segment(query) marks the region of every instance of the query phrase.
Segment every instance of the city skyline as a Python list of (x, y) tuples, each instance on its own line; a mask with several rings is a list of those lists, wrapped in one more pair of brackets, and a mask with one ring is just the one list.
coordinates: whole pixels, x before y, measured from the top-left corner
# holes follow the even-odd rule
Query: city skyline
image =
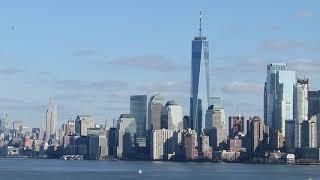
[[(20, 7), (25, 10), (33, 10), (26, 22), (46, 21), (42, 24), (47, 30), (40, 33), (24, 30), (19, 32), (16, 24), (9, 27), (10, 36), (0, 46), (0, 58), (11, 48), (17, 52), (9, 55), (27, 60), (26, 64), (19, 59), (2, 63), (6, 66), (18, 63), (10, 68), (0, 70), (0, 78), (4, 86), (0, 90), (0, 158), (80, 160), (127, 160), (187, 162), (289, 164), (320, 164), (320, 91), (318, 87), (319, 74), (318, 51), (310, 49), (312, 42), (316, 42), (316, 34), (299, 36), (293, 33), (296, 29), (284, 29), (297, 24), (304, 27), (303, 32), (311, 31), (306, 22), (317, 18), (317, 11), (305, 10), (294, 15), (302, 23), (294, 23), (273, 9), (278, 19), (286, 20), (279, 27), (268, 30), (270, 34), (259, 34), (260, 29), (244, 28), (249, 37), (237, 30), (221, 36), (214, 28), (222, 28), (213, 21), (216, 17), (210, 4), (205, 4), (206, 10), (200, 10), (196, 35), (187, 35), (183, 30), (194, 28), (189, 24), (194, 18), (184, 17), (184, 21), (169, 21), (171, 5), (166, 13), (155, 11), (148, 15), (149, 8), (167, 3), (148, 3), (136, 12), (135, 8), (113, 7), (127, 10), (116, 16), (112, 14), (110, 20), (107, 12), (95, 6), (108, 5), (113, 6), (118, 3), (95, 2), (91, 4), (94, 10), (94, 14), (86, 3), (78, 3), (71, 14), (65, 12), (55, 16), (51, 14), (56, 7), (52, 4), (46, 4), (49, 9), (39, 16), (44, 4), (39, 4), (32, 8)], [(267, 24), (270, 15), (242, 6), (241, 10), (251, 10), (253, 16), (240, 20), (240, 24), (251, 20), (259, 28), (258, 22)], [(187, 2), (176, 15), (193, 14), (187, 10), (196, 8), (195, 4)], [(45, 111), (45, 118), (29, 122), (24, 120)], [(48, 98), (49, 102), (45, 108), (34, 105)], [(163, 28), (172, 28), (171, 34), (157, 28), (157, 24)], [(217, 22), (225, 22), (227, 15), (223, 13)], [(72, 51), (69, 57), (60, 52), (68, 49)], [(58, 27), (51, 31), (49, 27), (58, 22)], [(11, 46), (28, 43), (25, 48)], [(13, 119), (22, 115), (22, 119), (11, 121), (11, 113)], [(32, 78), (28, 77), (28, 73), (33, 72), (36, 77)], [(143, 15), (143, 19), (133, 17), (138, 14)], [(232, 22), (239, 23), (235, 18), (239, 16), (233, 16)], [(151, 34), (144, 34), (149, 26)], [(74, 33), (67, 34), (69, 28), (73, 29)], [(126, 20), (122, 27), (115, 26), (121, 26), (121, 20)], [(185, 39), (190, 39), (187, 48)], [(99, 24), (102, 20), (106, 20), (106, 24)], [(232, 6), (227, 6), (227, 10), (232, 10)], [(26, 70), (18, 70), (19, 65)], [(64, 24), (70, 21), (72, 26)], [(280, 39), (288, 34), (287, 39)], [(224, 7), (228, 4), (217, 4)], [(243, 13), (238, 17), (246, 17)], [(257, 49), (251, 47), (255, 43)], [(264, 6), (265, 10), (272, 7)], [(42, 59), (41, 55), (49, 58)], [(81, 25), (86, 27), (77, 29)], [(295, 32), (301, 34), (301, 30)]]
[[(128, 12), (110, 19), (110, 15), (120, 8), (113, 10), (107, 7), (114, 5), (95, 2), (91, 7), (104, 6), (111, 12), (101, 8), (95, 9), (97, 13), (79, 16), (86, 4), (81, 2), (74, 10), (76, 15), (68, 14), (69, 1), (62, 9), (61, 15), (55, 16), (53, 12), (57, 7), (53, 6), (45, 17), (40, 17), (44, 12), (45, 5), (41, 4), (31, 7), (21, 2), (21, 8), (26, 14), (9, 12), (15, 3), (4, 4), (4, 9), (1, 13), (3, 22), (0, 26), (0, 36), (3, 42), (0, 46), (0, 60), (5, 65), (0, 70), (0, 77), (6, 88), (1, 90), (0, 103), (1, 111), (6, 112), (10, 122), (21, 120), (30, 127), (40, 126), (44, 128), (46, 106), (50, 97), (58, 107), (58, 125), (80, 114), (90, 114), (100, 122), (104, 122), (107, 117), (110, 122), (122, 113), (129, 112), (129, 96), (136, 94), (145, 94), (149, 97), (158, 92), (168, 100), (175, 100), (179, 104), (183, 106), (184, 114), (188, 114), (190, 74), (190, 42), (193, 36), (197, 36), (198, 9), (202, 8), (205, 19), (204, 31), (211, 43), (209, 51), (211, 55), (213, 69), (214, 95), (223, 97), (225, 110), (227, 115), (241, 114), (246, 116), (258, 114), (262, 118), (263, 108), (263, 87), (265, 79), (265, 66), (271, 62), (288, 62), (288, 69), (298, 71), (299, 75), (308, 77), (310, 81), (310, 90), (320, 89), (319, 76), (315, 71), (320, 67), (318, 62), (319, 52), (316, 36), (320, 26), (314, 25), (318, 16), (317, 1), (312, 1), (307, 4), (294, 3), (284, 11), (274, 8), (275, 15), (264, 15), (255, 11), (257, 18), (243, 17), (238, 20), (243, 23), (227, 24), (235, 21), (223, 12), (230, 12), (222, 8), (228, 4), (207, 2), (207, 8), (198, 7), (195, 2), (186, 3), (181, 9), (181, 14), (174, 16), (176, 3), (169, 7), (166, 16), (161, 12), (152, 12), (156, 6), (146, 3), (144, 13), (138, 13), (135, 9), (129, 10), (130, 3), (124, 7)], [(176, 37), (175, 41), (169, 43), (154, 36)], [(134, 16), (129, 29), (124, 28), (129, 14)], [(149, 27), (150, 23), (161, 30), (157, 31)], [(120, 47), (124, 45), (125, 53), (115, 49)], [(135, 38), (131, 35), (153, 40), (149, 41)], [(57, 26), (61, 27), (55, 32), (49, 29)], [(244, 37), (236, 37), (231, 36), (236, 32)], [(29, 18), (24, 23), (21, 19), (24, 15)], [(233, 12), (242, 14), (246, 8)], [(78, 33), (72, 34), (77, 28), (82, 29)], [(133, 47), (139, 39), (139, 48)], [(267, 11), (272, 5), (264, 4)], [(111, 36), (126, 37), (120, 40)], [(165, 2), (158, 5), (164, 6), (169, 2)], [(235, 2), (230, 8), (238, 6)], [(303, 31), (304, 37), (298, 36)], [(93, 33), (100, 38), (92, 37)], [(247, 33), (253, 36), (248, 39)], [(207, 111), (204, 106), (203, 112)]]

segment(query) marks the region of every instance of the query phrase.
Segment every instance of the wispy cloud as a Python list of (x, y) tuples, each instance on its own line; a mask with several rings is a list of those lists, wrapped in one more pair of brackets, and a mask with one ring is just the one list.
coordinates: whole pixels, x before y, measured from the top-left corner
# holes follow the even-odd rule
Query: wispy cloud
[(261, 72), (266, 69), (266, 65), (269, 63), (265, 59), (256, 57), (231, 57), (224, 60), (224, 61), (228, 62), (232, 62), (233, 63), (223, 64), (219, 64), (212, 66), (211, 65), (212, 71), (215, 75), (217, 71), (219, 74), (228, 72), (228, 74), (230, 73), (230, 69), (232, 69), (232, 72), (235, 73), (244, 73)]
[(48, 76), (52, 74), (51, 72), (43, 71), (39, 72), (39, 75), (44, 76)]
[(98, 56), (103, 55), (96, 50), (94, 49), (79, 49), (72, 52), (73, 57), (74, 56), (79, 57), (87, 57)]
[(88, 90), (92, 89), (93, 90), (121, 90), (122, 88), (126, 88), (128, 87), (128, 83), (123, 81), (113, 80), (109, 80), (93, 81), (75, 80), (57, 80), (56, 82), (57, 88), (73, 89), (77, 89), (79, 90), (83, 89)]
[(262, 50), (273, 51), (287, 50), (292, 49), (302, 48), (304, 45), (303, 43), (298, 41), (284, 40), (266, 40), (261, 43), (260, 47)]
[(6, 104), (25, 104), (26, 102), (22, 100), (18, 99), (14, 99), (5, 97), (0, 97), (0, 102)]
[(260, 58), (253, 58), (255, 57), (251, 58), (245, 59), (236, 65), (238, 66), (238, 67), (244, 71), (260, 71), (260, 72), (265, 69), (266, 69), (267, 62), (264, 59)]
[(320, 66), (320, 62), (315, 60), (309, 59), (298, 59), (289, 61), (288, 62), (289, 69), (294, 70), (298, 72), (305, 73), (315, 72), (319, 72)]
[(27, 100), (23, 100), (15, 98), (0, 97), (0, 108), (4, 111), (12, 111), (31, 110), (44, 111), (45, 109), (44, 105), (38, 104), (35, 103)]
[(14, 75), (18, 73), (22, 72), (24, 71), (16, 68), (3, 68), (5, 69), (0, 69), (0, 75)]
[(278, 25), (274, 25), (270, 27), (270, 30), (274, 32), (277, 32), (281, 30), (281, 27)]
[(234, 82), (229, 83), (224, 86), (222, 90), (225, 92), (230, 93), (259, 93), (263, 92), (263, 84), (257, 83), (244, 82), (238, 81), (232, 81)]
[(152, 82), (146, 83), (137, 87), (138, 92), (139, 91), (142, 91), (148, 93), (157, 93), (155, 92), (164, 93), (184, 93), (189, 92), (190, 88), (189, 82), (180, 82), (172, 81), (169, 81), (165, 82), (159, 83)]
[(83, 94), (69, 93), (65, 92), (63, 93), (57, 94), (51, 98), (53, 99), (53, 101), (71, 102), (73, 102), (75, 100), (92, 100), (97, 98), (99, 97), (95, 94)]
[(295, 16), (298, 17), (310, 17), (314, 15), (312, 11), (307, 10), (303, 10), (303, 11), (296, 12)]
[(142, 56), (124, 57), (110, 61), (109, 60), (109, 64), (119, 66), (131, 68), (133, 68), (145, 70), (163, 72), (171, 72), (183, 70), (186, 68), (186, 65), (182, 64), (175, 63), (175, 62), (168, 58), (160, 55), (144, 55)]
[(265, 73), (267, 65), (273, 63), (284, 63), (288, 64), (288, 69), (291, 70), (296, 71), (299, 73), (305, 73), (318, 72), (320, 68), (320, 62), (318, 59), (302, 58), (288, 58), (281, 57), (277, 58), (268, 59), (258, 58), (251, 58), (243, 59), (236, 63), (219, 67), (221, 72), (225, 72), (229, 70), (229, 69), (233, 69), (233, 72), (240, 73), (238, 72), (245, 73), (251, 72), (256, 73)]

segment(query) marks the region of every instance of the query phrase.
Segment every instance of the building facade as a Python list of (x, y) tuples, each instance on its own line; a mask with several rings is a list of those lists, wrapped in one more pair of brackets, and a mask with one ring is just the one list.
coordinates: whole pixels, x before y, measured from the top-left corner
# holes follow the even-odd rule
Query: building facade
[(130, 114), (135, 118), (137, 127), (137, 137), (144, 137), (146, 136), (147, 116), (147, 96), (145, 95), (133, 95), (135, 96), (130, 96)]
[(309, 82), (307, 78), (307, 80), (301, 79), (297, 79), (297, 82), (295, 86), (294, 87), (294, 97), (293, 95), (294, 101), (294, 114), (293, 119), (300, 123), (301, 123), (305, 120), (308, 120), (308, 98)]
[(189, 129), (190, 128), (189, 124), (190, 120), (189, 116), (185, 115), (183, 118), (183, 129)]
[(316, 116), (314, 116), (309, 119), (311, 120), (306, 120), (301, 123), (301, 148), (316, 148), (317, 146), (317, 120)]
[[(300, 143), (300, 140), (296, 139), (296, 121), (294, 120), (287, 120), (285, 125), (286, 127), (285, 126), (286, 131), (285, 134), (287, 135), (285, 139), (285, 146), (287, 150), (291, 150), (297, 147), (298, 147), (298, 145), (296, 146), (297, 143)], [(298, 127), (300, 127), (299, 125)]]
[(244, 133), (244, 134), (248, 133), (246, 131), (247, 127), (246, 129), (246, 124), (247, 124), (245, 119), (244, 117), (239, 115), (240, 116), (230, 116), (229, 119), (229, 137), (233, 137), (239, 134), (240, 133)]
[(188, 160), (194, 160), (198, 158), (198, 154), (197, 145), (198, 147), (197, 138), (197, 133), (193, 130), (189, 130), (185, 133), (184, 137), (184, 141), (185, 159)]
[(229, 148), (231, 152), (240, 152), (242, 148), (242, 138), (241, 140), (239, 136), (235, 136), (234, 138), (230, 139), (229, 140)]
[(316, 91), (309, 91), (308, 94), (308, 117), (311, 118), (311, 117), (320, 113), (320, 90)]
[(14, 121), (12, 124), (12, 129), (17, 131), (18, 132), (23, 130), (23, 125), (22, 121)]
[(211, 105), (208, 109), (206, 113), (206, 115), (205, 134), (209, 136), (210, 142), (210, 146), (212, 146), (214, 148), (218, 148), (220, 144), (220, 143), (228, 141), (227, 140), (227, 132), (224, 125), (225, 119), (225, 113), (223, 109), (221, 108), (214, 108), (214, 105)]
[(276, 120), (276, 116), (275, 118), (276, 112), (275, 113), (276, 106), (275, 108), (276, 102), (277, 90), (276, 75), (278, 71), (287, 71), (287, 64), (281, 63), (272, 63), (267, 66), (267, 76), (264, 91), (264, 116), (265, 124), (271, 127), (273, 127), (273, 124)]
[[(190, 125), (192, 129), (196, 130), (197, 133), (200, 133), (202, 126), (202, 105), (207, 109), (209, 103), (210, 93), (209, 58), (209, 43), (206, 37), (202, 36), (201, 17), (201, 12), (200, 14), (200, 19), (199, 36), (195, 37), (192, 43), (191, 71), (191, 82), (190, 105)], [(201, 100), (202, 102), (203, 104), (201, 104)]]
[(297, 147), (301, 147), (301, 130), (300, 126), (302, 122), (308, 120), (308, 94), (309, 84), (308, 80), (302, 79), (297, 79), (296, 85), (294, 87), (294, 92), (293, 101), (294, 105), (293, 114), (293, 118), (295, 121), (295, 146)]
[(9, 128), (8, 118), (7, 117), (7, 113), (0, 113), (0, 132), (7, 134), (8, 134), (9, 130), (8, 128)]
[(162, 111), (161, 116), (161, 128), (173, 130), (178, 130), (183, 128), (183, 122), (182, 107), (179, 105), (174, 101), (168, 101)]
[(67, 123), (63, 125), (64, 127), (63, 128), (65, 132), (65, 135), (71, 135), (75, 134), (75, 122), (73, 121), (68, 121)]
[(137, 128), (136, 123), (135, 117), (130, 114), (121, 114), (118, 120), (117, 127), (117, 157), (122, 158), (126, 157), (130, 157), (133, 153), (134, 155), (135, 140)]
[(159, 94), (155, 94), (157, 95), (152, 96), (149, 101), (148, 104), (148, 122), (147, 129), (150, 130), (160, 130), (161, 128), (161, 114), (164, 104), (164, 97), (163, 97)]
[(276, 86), (277, 90), (276, 99), (276, 110), (275, 108), (276, 117), (273, 128), (276, 130), (278, 130), (286, 136), (285, 133), (285, 121), (288, 120), (292, 120), (293, 118), (293, 92), (294, 86), (296, 83), (296, 73), (293, 71), (278, 71), (276, 77)]
[(250, 124), (250, 128), (249, 132), (250, 132), (248, 136), (249, 136), (250, 140), (250, 152), (254, 153), (258, 152), (261, 148), (263, 142), (264, 134), (264, 126), (263, 122), (260, 118), (260, 117), (255, 116), (252, 120)]
[(108, 140), (106, 136), (104, 135), (90, 135), (88, 138), (88, 158), (92, 160), (95, 160), (104, 159), (107, 157), (108, 153)]
[(173, 154), (174, 150), (173, 141), (173, 130), (163, 129), (159, 130), (154, 130), (152, 131), (151, 142), (151, 159), (154, 160), (167, 160), (171, 158)]
[(92, 116), (88, 115), (78, 115), (75, 121), (75, 134), (82, 136), (87, 136), (88, 127), (89, 128), (94, 128), (95, 126), (95, 121)]
[(217, 108), (213, 105), (210, 105), (208, 109), (205, 116), (205, 129), (210, 129), (214, 127), (218, 128), (222, 128), (225, 129), (225, 121), (226, 117), (225, 116), (225, 112), (223, 108)]
[(203, 133), (201, 133), (199, 138), (198, 153), (198, 158), (207, 159), (212, 159), (212, 148), (209, 144), (209, 136), (207, 136)]
[(53, 104), (50, 102), (46, 112), (46, 140), (49, 140), (51, 138), (55, 138), (56, 134), (56, 130), (57, 116), (57, 105)]

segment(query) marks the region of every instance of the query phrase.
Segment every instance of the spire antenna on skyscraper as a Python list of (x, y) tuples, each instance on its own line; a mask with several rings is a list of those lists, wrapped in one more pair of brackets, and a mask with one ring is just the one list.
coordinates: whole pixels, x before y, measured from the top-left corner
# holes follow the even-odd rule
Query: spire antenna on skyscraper
[(201, 133), (203, 118), (202, 108), (207, 109), (210, 103), (210, 91), (209, 60), (209, 43), (206, 37), (202, 36), (202, 12), (200, 9), (199, 24), (199, 33), (192, 41), (191, 65), (191, 81), (190, 104), (190, 113), (189, 124), (191, 129), (196, 130), (197, 133)]
[(200, 8), (200, 15), (199, 19), (200, 17), (199, 30), (199, 37), (202, 37), (202, 12)]

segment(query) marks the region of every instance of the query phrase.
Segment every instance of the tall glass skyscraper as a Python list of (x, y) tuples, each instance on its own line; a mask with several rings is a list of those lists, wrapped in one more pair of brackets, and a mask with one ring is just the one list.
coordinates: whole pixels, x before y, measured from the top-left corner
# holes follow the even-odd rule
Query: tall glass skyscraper
[(294, 87), (294, 110), (293, 119), (297, 121), (298, 123), (302, 123), (303, 121), (308, 120), (308, 97), (309, 83), (308, 79), (297, 79), (297, 82)]
[(147, 109), (147, 96), (145, 95), (133, 95), (135, 96), (130, 96), (130, 114), (135, 118), (137, 130), (137, 137), (143, 137), (146, 135), (146, 131)]
[(264, 111), (265, 123), (274, 130), (279, 131), (285, 135), (285, 120), (293, 120), (293, 88), (296, 83), (296, 75), (295, 71), (287, 71), (287, 64), (278, 63), (274, 63), (267, 66), (267, 80), (265, 84)]
[(274, 124), (275, 126), (273, 127), (277, 130), (280, 130), (284, 135), (285, 137), (285, 121), (288, 120), (292, 120), (293, 118), (293, 98), (294, 100), (293, 95), (294, 86), (296, 83), (296, 75), (295, 71), (281, 71), (277, 72), (277, 81), (276, 111), (275, 109), (276, 115), (276, 120)]
[(189, 126), (197, 132), (200, 132), (202, 128), (202, 106), (201, 102), (205, 103), (204, 109), (207, 109), (209, 102), (210, 95), (209, 74), (209, 43), (206, 37), (202, 36), (201, 17), (201, 10), (200, 13), (200, 17), (199, 36), (195, 37), (192, 43), (192, 47), (191, 70), (191, 85), (190, 108), (190, 119)]
[(295, 121), (295, 146), (298, 148), (302, 147), (301, 146), (301, 123), (308, 120), (308, 95), (309, 83), (308, 79), (297, 79), (297, 82), (294, 87), (293, 112), (294, 110), (293, 118)]
[[(316, 91), (309, 91), (308, 94), (308, 117), (311, 118), (311, 117), (320, 113), (320, 90)], [(320, 124), (319, 122), (318, 124)]]
[(277, 89), (276, 86), (276, 75), (278, 71), (287, 71), (287, 65), (283, 63), (272, 63), (267, 66), (267, 76), (265, 85), (264, 100), (264, 123), (269, 126), (271, 127), (274, 125), (272, 125), (275, 120), (275, 102)]

